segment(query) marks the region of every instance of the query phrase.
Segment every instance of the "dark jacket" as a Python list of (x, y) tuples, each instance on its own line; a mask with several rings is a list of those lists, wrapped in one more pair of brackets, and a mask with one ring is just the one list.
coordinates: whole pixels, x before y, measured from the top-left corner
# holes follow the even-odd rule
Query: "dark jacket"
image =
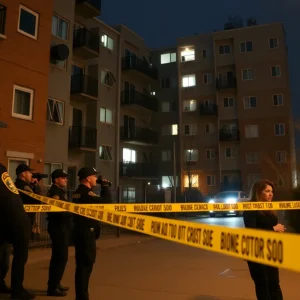
[[(104, 197), (100, 197), (98, 196), (89, 188), (86, 185), (80, 184), (75, 192), (72, 197), (74, 203), (81, 204), (101, 204), (110, 203), (110, 193), (108, 189), (104, 194)], [(74, 218), (74, 227), (75, 231), (78, 230), (90, 228), (94, 228), (96, 232), (100, 232), (100, 222), (93, 219), (87, 218), (83, 216), (77, 215), (75, 213)]]
[[(49, 212), (48, 215), (48, 222), (59, 226), (63, 225), (67, 225), (69, 227), (71, 226), (71, 222), (72, 214), (68, 212)], [(47, 198), (48, 197), (64, 201), (68, 201), (68, 198), (66, 192), (62, 189), (57, 186), (58, 185), (53, 184), (50, 188), (47, 194)]]
[[(18, 189), (24, 190), (28, 192), (32, 192), (33, 194), (33, 191), (29, 184), (25, 182), (25, 181), (18, 178), (17, 177), (15, 184)], [(21, 197), (23, 202), (23, 204), (41, 204), (41, 202), (21, 192), (20, 193)]]
[(278, 223), (278, 218), (273, 211), (245, 211), (243, 214), (244, 223), (246, 228), (250, 228), (266, 230), (273, 231), (273, 227), (277, 225)]

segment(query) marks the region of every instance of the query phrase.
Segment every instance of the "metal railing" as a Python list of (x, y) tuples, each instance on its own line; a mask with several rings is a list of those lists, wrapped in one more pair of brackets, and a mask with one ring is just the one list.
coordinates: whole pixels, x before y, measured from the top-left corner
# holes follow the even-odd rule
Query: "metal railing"
[(213, 115), (217, 116), (218, 114), (218, 108), (217, 104), (208, 104), (210, 105), (201, 104), (200, 107), (200, 115)]
[(100, 38), (98, 34), (91, 31), (85, 28), (80, 28), (76, 30), (74, 30), (73, 47), (74, 48), (84, 47), (89, 48), (89, 49), (98, 53), (99, 53), (100, 45)]
[(158, 142), (158, 133), (150, 129), (146, 128), (137, 127), (129, 128), (125, 127), (121, 127), (120, 136), (121, 140), (126, 141), (134, 141), (146, 144), (157, 144)]
[(150, 163), (136, 162), (138, 163), (126, 162), (121, 162), (120, 165), (120, 176), (130, 177), (147, 178), (154, 178), (158, 177), (158, 167), (156, 164)]
[(98, 96), (98, 80), (90, 76), (82, 74), (78, 74), (76, 75), (72, 75), (71, 80), (71, 94), (84, 94), (97, 98)]
[(89, 4), (98, 10), (101, 11), (102, 1), (100, 0), (76, 0), (76, 4), (80, 4), (85, 3), (85, 2)]
[(158, 111), (158, 99), (154, 96), (144, 94), (137, 91), (122, 91), (121, 96), (121, 103), (122, 105), (133, 104), (146, 108), (153, 111)]
[(230, 129), (222, 128), (224, 129), (220, 129), (219, 134), (219, 140), (222, 141), (239, 140), (240, 138), (240, 134), (238, 129)]
[(97, 129), (92, 127), (80, 126), (73, 126), (69, 128), (69, 147), (72, 148), (87, 148), (96, 149), (97, 145)]
[(216, 87), (217, 89), (221, 89), (236, 88), (237, 86), (237, 82), (235, 77), (218, 77), (220, 78), (216, 79)]
[(6, 7), (0, 4), (0, 34), (5, 35), (5, 31), (6, 19)]

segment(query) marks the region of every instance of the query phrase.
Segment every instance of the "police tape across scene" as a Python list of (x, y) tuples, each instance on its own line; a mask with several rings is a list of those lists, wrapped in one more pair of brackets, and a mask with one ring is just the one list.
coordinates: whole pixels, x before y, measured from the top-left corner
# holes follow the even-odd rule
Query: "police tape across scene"
[(300, 272), (300, 258), (296, 245), (300, 243), (300, 236), (295, 234), (270, 232), (262, 230), (229, 228), (225, 227), (195, 223), (184, 221), (174, 220), (136, 214), (85, 207), (72, 203), (46, 197), (23, 191), (20, 191), (35, 199), (52, 206), (56, 206), (64, 210), (109, 224), (163, 239), (227, 255), (268, 265)]
[[(82, 207), (87, 207), (97, 209), (104, 209), (117, 212), (140, 213), (154, 213), (177, 212), (206, 212), (229, 211), (265, 210), (296, 210), (300, 209), (300, 201), (281, 201), (279, 202), (250, 202), (228, 203), (158, 203), (132, 204), (105, 204), (101, 205), (97, 204), (81, 204)], [(48, 205), (25, 205), (26, 212), (55, 212), (64, 211), (61, 208)]]

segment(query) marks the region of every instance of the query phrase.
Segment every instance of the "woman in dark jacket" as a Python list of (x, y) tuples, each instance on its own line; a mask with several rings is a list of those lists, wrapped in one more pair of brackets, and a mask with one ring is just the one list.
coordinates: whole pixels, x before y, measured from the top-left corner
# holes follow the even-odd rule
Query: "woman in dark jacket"
[[(283, 300), (283, 297), (279, 281), (279, 272), (278, 268), (273, 267), (249, 261), (247, 261), (251, 277), (255, 285), (257, 300)], [(263, 230), (267, 230), (279, 232), (284, 232), (285, 228), (284, 225), (278, 223), (278, 219), (275, 213), (269, 210), (270, 211), (245, 211), (243, 215), (244, 223), (246, 228), (250, 228)], [(271, 202), (273, 197), (274, 187), (273, 183), (267, 180), (258, 180), (253, 186), (250, 195), (251, 201), (266, 202)]]

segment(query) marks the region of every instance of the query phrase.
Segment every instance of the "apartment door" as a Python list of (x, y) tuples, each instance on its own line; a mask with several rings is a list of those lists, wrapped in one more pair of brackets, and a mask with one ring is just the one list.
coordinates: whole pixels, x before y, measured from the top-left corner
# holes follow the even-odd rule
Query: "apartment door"
[(72, 118), (71, 137), (71, 142), (78, 146), (82, 145), (83, 137), (83, 111), (80, 109), (73, 107), (72, 110)]
[(134, 138), (136, 135), (136, 131), (135, 118), (125, 115), (124, 116), (124, 136), (128, 138)]
[(125, 99), (124, 99), (127, 103), (134, 102), (135, 98), (135, 94), (136, 90), (134, 85), (129, 83), (130, 82), (125, 81)]

